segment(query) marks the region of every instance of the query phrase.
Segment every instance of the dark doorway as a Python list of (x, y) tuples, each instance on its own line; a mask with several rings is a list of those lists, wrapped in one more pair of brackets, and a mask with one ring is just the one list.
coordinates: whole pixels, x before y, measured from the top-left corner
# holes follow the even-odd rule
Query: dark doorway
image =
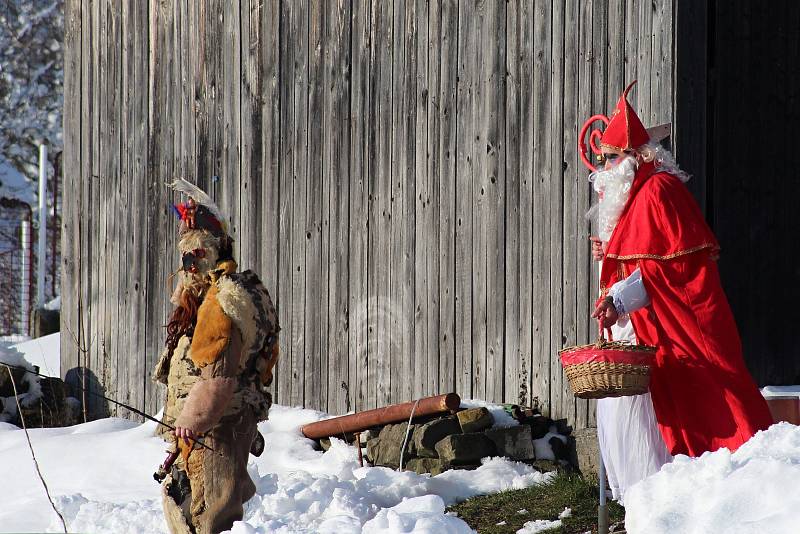
[(679, 0), (677, 4), (676, 67), (676, 149), (680, 163), (695, 177), (690, 184), (721, 244), (722, 254), (719, 263), (722, 279), (740, 330), (746, 361), (759, 385), (800, 384), (800, 345), (796, 336), (800, 329), (800, 255), (796, 251), (800, 226), (795, 222), (800, 212), (795, 205), (800, 183), (796, 160), (800, 159), (800, 149), (790, 129), (800, 126), (798, 95), (800, 84), (800, 9), (795, 2), (718, 1), (700, 2)]

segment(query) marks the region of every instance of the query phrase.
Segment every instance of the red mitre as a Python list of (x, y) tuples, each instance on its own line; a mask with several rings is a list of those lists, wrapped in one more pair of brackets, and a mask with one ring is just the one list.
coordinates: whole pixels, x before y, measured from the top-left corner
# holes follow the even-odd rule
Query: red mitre
[(637, 148), (645, 144), (650, 140), (650, 136), (626, 98), (628, 93), (636, 81), (633, 81), (624, 91), (620, 97), (600, 141), (600, 146), (624, 151)]

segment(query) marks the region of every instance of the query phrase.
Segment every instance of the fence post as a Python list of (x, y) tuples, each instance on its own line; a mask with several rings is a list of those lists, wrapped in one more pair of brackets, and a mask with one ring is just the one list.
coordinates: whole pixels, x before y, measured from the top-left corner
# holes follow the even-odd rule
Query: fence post
[(47, 146), (42, 143), (39, 147), (39, 193), (38, 220), (39, 226), (38, 233), (37, 274), (37, 295), (36, 306), (40, 308), (45, 306), (45, 277), (47, 229)]
[(30, 316), (32, 304), (31, 299), (32, 258), (31, 227), (31, 217), (24, 218), (21, 224), (21, 243), (22, 247), (21, 262), (21, 276), (22, 278), (20, 288), (21, 322), (21, 333), (26, 336), (30, 336)]

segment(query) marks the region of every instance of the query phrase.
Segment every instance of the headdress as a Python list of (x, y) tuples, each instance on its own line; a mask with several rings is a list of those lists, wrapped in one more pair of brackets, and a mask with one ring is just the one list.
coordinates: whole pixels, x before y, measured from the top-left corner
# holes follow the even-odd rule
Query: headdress
[(197, 186), (181, 178), (177, 178), (168, 186), (189, 196), (186, 202), (171, 205), (180, 222), (179, 230), (180, 240), (178, 245), (182, 255), (182, 270), (191, 273), (211, 273), (220, 269), (226, 272), (235, 270), (236, 265), (233, 259), (233, 241), (228, 234), (224, 215), (211, 198)]
[(172, 183), (168, 184), (172, 189), (186, 194), (189, 198), (186, 202), (172, 205), (173, 210), (181, 222), (180, 229), (181, 235), (192, 230), (206, 230), (215, 237), (227, 236), (227, 228), (224, 215), (211, 198), (197, 186), (181, 178), (176, 178)]
[[(586, 156), (585, 134), (592, 123), (598, 120), (604, 122), (606, 126), (604, 133), (597, 129), (593, 130), (589, 137), (589, 147), (593, 153), (600, 155), (603, 148), (608, 148), (625, 151), (637, 148), (651, 141), (657, 142), (669, 135), (671, 128), (669, 124), (663, 124), (649, 129), (645, 128), (637, 115), (627, 100), (627, 94), (636, 82), (635, 79), (622, 93), (610, 118), (603, 115), (594, 115), (585, 122), (579, 134), (578, 149), (583, 162), (592, 172), (597, 170), (589, 161)], [(595, 144), (599, 140), (600, 145)]]

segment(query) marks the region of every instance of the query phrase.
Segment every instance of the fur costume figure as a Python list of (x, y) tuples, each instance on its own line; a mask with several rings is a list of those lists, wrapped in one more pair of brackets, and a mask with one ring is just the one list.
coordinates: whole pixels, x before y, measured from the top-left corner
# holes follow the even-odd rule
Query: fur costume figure
[[(168, 324), (166, 346), (153, 374), (153, 379), (167, 385), (163, 422), (175, 428), (174, 432), (162, 426), (158, 432), (180, 454), (163, 483), (162, 496), (166, 519), (171, 533), (211, 534), (230, 529), (234, 521), (242, 520), (244, 503), (254, 495), (255, 487), (246, 469), (251, 448), (258, 449), (257, 423), (267, 419), (272, 397), (267, 390), (278, 355), (278, 326), (276, 313), (268, 293), (255, 273), (248, 271), (239, 273), (232, 257), (232, 241), (226, 233), (219, 211), (199, 189), (185, 181), (172, 186), (193, 196), (188, 202), (174, 207), (180, 218), (180, 248), (182, 264), (171, 300), (176, 307)], [(201, 440), (208, 448), (198, 445), (195, 440)]]

